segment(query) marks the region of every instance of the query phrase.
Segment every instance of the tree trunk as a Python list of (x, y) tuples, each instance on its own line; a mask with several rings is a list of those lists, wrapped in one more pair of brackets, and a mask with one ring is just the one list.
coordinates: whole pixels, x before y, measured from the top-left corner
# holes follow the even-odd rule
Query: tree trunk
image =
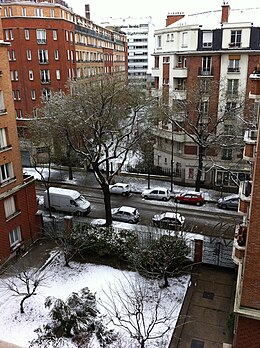
[(73, 173), (72, 168), (69, 164), (68, 170), (69, 178), (69, 180), (73, 180)]
[(163, 287), (166, 288), (169, 286), (168, 277), (167, 276), (167, 272), (165, 272), (163, 278), (164, 278), (164, 282)]
[(109, 189), (109, 185), (104, 183), (103, 185), (102, 183), (102, 187), (104, 198), (105, 209), (106, 219), (106, 226), (108, 227), (112, 225), (112, 221), (111, 206), (111, 199)]
[(201, 181), (203, 166), (203, 161), (205, 153), (205, 148), (203, 146), (199, 146), (199, 150), (198, 159), (199, 160), (197, 173), (196, 178), (195, 187), (195, 191), (200, 192), (201, 186)]

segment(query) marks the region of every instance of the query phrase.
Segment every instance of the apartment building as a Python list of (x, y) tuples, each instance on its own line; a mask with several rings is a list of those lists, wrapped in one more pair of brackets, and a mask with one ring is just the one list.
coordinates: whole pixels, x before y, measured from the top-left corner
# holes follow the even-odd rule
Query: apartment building
[[(233, 260), (238, 267), (234, 311), (236, 316), (235, 327), (234, 348), (255, 347), (260, 347), (260, 292), (259, 288), (260, 280), (260, 246), (259, 225), (260, 221), (259, 214), (259, 207), (260, 187), (259, 183), (260, 167), (259, 132), (259, 126), (254, 130), (246, 130), (244, 138), (245, 144), (243, 156), (244, 160), (251, 163), (252, 167), (252, 180), (241, 182), (239, 191), (240, 199), (239, 210), (243, 217), (243, 222), (237, 227), (234, 240), (233, 249)], [(249, 98), (253, 100), (258, 118), (260, 114), (260, 60), (259, 58), (255, 70), (248, 76), (251, 83), (251, 88), (249, 92)]]
[(48, 99), (52, 92), (62, 91), (66, 92), (67, 82), (71, 80), (93, 78), (103, 75), (113, 75), (125, 79), (127, 75), (127, 41), (125, 35), (109, 30), (97, 25), (90, 20), (89, 6), (86, 6), (86, 17), (75, 14), (65, 1), (56, 0), (40, 1), (2, 0), (2, 21), (5, 41), (9, 43), (8, 50), (8, 56), (10, 67), (10, 75), (12, 83), (12, 91), (15, 109), (18, 131), (21, 146), (23, 165), (30, 165), (30, 145), (27, 132), (28, 122), (38, 114), (38, 110), (44, 100)]
[(142, 84), (146, 87), (149, 88), (152, 82), (151, 78), (152, 60), (152, 55), (154, 48), (154, 25), (151, 17), (147, 17), (133, 18), (129, 17), (127, 18), (113, 18), (105, 19), (101, 21), (101, 25), (106, 27), (112, 29), (125, 33), (127, 37), (128, 51), (128, 77), (130, 81), (134, 81)]
[(239, 10), (230, 8), (228, 4), (224, 3), (220, 11), (210, 11), (186, 16), (182, 13), (172, 13), (167, 16), (165, 28), (155, 30), (154, 66), (152, 70), (155, 85), (154, 94), (167, 96), (169, 104), (173, 110), (175, 105), (183, 105), (182, 109), (175, 109), (174, 115), (169, 122), (160, 122), (155, 131), (157, 139), (155, 147), (154, 164), (163, 171), (169, 172), (172, 166), (174, 181), (194, 185), (199, 165), (199, 144), (173, 122), (174, 120), (185, 127), (195, 127), (190, 120), (199, 120), (196, 129), (197, 133), (212, 134), (207, 139), (212, 145), (203, 147), (203, 169), (201, 175), (201, 181), (206, 185), (211, 187), (230, 188), (234, 187), (234, 177), (242, 180), (250, 178), (250, 166), (242, 158), (242, 144), (244, 129), (255, 127), (257, 106), (248, 96), (253, 84), (249, 77), (254, 71), (260, 57), (260, 41), (259, 20), (260, 8)]
[(10, 68), (8, 58), (8, 52), (10, 48), (10, 44), (4, 40), (1, 18), (1, 6), (0, 9), (0, 265), (6, 261), (35, 240), (37, 236), (41, 231), (42, 224), (41, 217), (37, 212), (36, 196), (34, 178), (30, 176), (23, 175), (21, 159), (16, 124), (15, 110), (12, 95), (12, 88), (10, 78)]

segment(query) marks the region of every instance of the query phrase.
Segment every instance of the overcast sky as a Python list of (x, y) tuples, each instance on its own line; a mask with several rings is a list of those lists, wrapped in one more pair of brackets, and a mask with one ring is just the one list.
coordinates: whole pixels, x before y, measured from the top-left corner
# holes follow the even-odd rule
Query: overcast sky
[[(224, 0), (183, 0), (179, 1), (173, 0), (161, 0), (159, 1), (143, 0), (78, 0), (66, 0), (70, 7), (78, 14), (84, 16), (85, 14), (85, 4), (89, 4), (90, 6), (91, 19), (98, 25), (102, 19), (112, 17), (112, 18), (129, 17), (129, 16), (134, 18), (151, 16), (156, 27), (157, 28), (161, 28), (165, 26), (165, 20), (168, 13), (175, 12), (194, 13), (212, 10), (220, 10)], [(231, 8), (243, 8), (260, 7), (260, 0), (229, 0), (228, 2)]]

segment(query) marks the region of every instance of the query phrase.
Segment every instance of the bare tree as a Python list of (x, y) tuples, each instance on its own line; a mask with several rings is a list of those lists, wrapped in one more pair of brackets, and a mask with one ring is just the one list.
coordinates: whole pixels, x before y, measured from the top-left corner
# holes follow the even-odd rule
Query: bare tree
[[(151, 125), (149, 121), (147, 110), (147, 96), (141, 91), (125, 84), (124, 82), (108, 78), (92, 83), (86, 82), (72, 82), (70, 86), (70, 93), (66, 94), (56, 93), (47, 101), (43, 110), (43, 117), (37, 120), (37, 123), (44, 121), (47, 126), (46, 131), (51, 128), (55, 127), (81, 159), (94, 171), (95, 176), (103, 191), (106, 215), (106, 223), (108, 226), (112, 223), (109, 185), (114, 176), (121, 170), (127, 159), (129, 152), (135, 148), (138, 141)], [(141, 114), (140, 110), (145, 110)]]
[(243, 130), (244, 124), (243, 122), (244, 116), (243, 112), (245, 107), (245, 96), (238, 93), (238, 89), (234, 90), (225, 89), (222, 81), (217, 81), (206, 78), (202, 78), (197, 82), (189, 85), (187, 92), (187, 97), (184, 99), (177, 99), (168, 95), (163, 94), (158, 104), (159, 108), (158, 114), (162, 116), (163, 122), (171, 124), (172, 132), (182, 132), (186, 134), (192, 143), (196, 145), (198, 162), (195, 186), (196, 191), (200, 191), (202, 174), (204, 170), (204, 163), (206, 156), (212, 155), (216, 156), (220, 149), (235, 149), (240, 152), (243, 145)]
[(11, 295), (21, 297), (20, 306), (20, 313), (23, 314), (24, 312), (24, 302), (31, 297), (37, 294), (36, 291), (41, 286), (45, 286), (47, 278), (47, 274), (41, 269), (36, 269), (27, 267), (26, 268), (24, 264), (24, 268), (22, 271), (14, 268), (12, 273), (10, 273), (8, 278), (4, 279), (2, 282), (4, 288), (11, 292)]
[(167, 300), (167, 306), (163, 306), (165, 294), (162, 289), (156, 289), (156, 291), (140, 278), (135, 280), (127, 277), (125, 277), (125, 281), (119, 281), (117, 285), (110, 286), (109, 291), (105, 293), (106, 300), (102, 301), (101, 304), (106, 310), (110, 318), (114, 325), (121, 328), (129, 334), (131, 338), (138, 342), (140, 348), (144, 348), (149, 341), (161, 338), (171, 329), (171, 325), (174, 319), (174, 312), (177, 305), (171, 306)]

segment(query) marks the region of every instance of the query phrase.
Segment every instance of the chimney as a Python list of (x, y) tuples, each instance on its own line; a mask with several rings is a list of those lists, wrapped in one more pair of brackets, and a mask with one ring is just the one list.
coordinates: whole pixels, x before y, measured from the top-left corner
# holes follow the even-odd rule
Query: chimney
[(224, 1), (223, 2), (222, 8), (221, 23), (227, 23), (228, 21), (229, 14), (230, 10), (230, 7), (228, 3)]
[(172, 13), (167, 15), (166, 23), (166, 27), (178, 21), (184, 17), (185, 17), (184, 13), (182, 12), (175, 12), (177, 13)]
[(87, 4), (85, 6), (85, 18), (89, 19), (90, 21), (90, 6), (91, 5)]

